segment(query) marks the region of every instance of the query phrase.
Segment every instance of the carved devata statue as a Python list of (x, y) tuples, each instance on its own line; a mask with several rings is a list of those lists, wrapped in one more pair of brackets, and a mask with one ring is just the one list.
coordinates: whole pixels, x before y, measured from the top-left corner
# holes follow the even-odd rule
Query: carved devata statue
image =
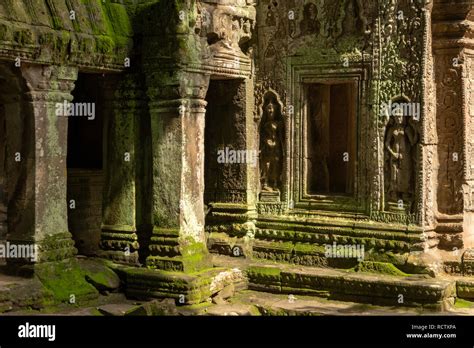
[(319, 34), (321, 26), (318, 17), (318, 11), (317, 7), (314, 3), (310, 2), (304, 6), (303, 13), (303, 18), (300, 24), (300, 32), (302, 36), (306, 35), (315, 34)]
[[(418, 141), (418, 134), (412, 118), (404, 112), (405, 108), (394, 108), (386, 128), (384, 145), (385, 163), (385, 186), (387, 202), (390, 210), (407, 211), (411, 210), (414, 198), (416, 153), (416, 145)], [(398, 100), (397, 104), (408, 103), (406, 100)]]
[(284, 125), (281, 110), (281, 105), (274, 93), (269, 92), (264, 96), (263, 112), (260, 125), (260, 171), (261, 189), (262, 193), (279, 193), (281, 188), (282, 181), (283, 145)]

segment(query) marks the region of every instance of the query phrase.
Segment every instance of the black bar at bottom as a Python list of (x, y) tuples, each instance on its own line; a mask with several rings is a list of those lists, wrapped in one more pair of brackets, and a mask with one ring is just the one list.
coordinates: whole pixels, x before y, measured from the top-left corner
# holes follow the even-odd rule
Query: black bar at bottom
[[(422, 316), (347, 317), (336, 316), (332, 317), (191, 317), (82, 317), (36, 316), (25, 317), (5, 316), (0, 318), (0, 347), (4, 348), (13, 345), (25, 346), (31, 344), (52, 345), (81, 346), (128, 345), (132, 347), (151, 345), (155, 347), (198, 346), (224, 346), (275, 345), (292, 347), (303, 346), (319, 347), (323, 345), (364, 345), (401, 345), (405, 346), (441, 345), (474, 347), (474, 317), (466, 316)], [(54, 325), (54, 341), (51, 328), (42, 325)], [(32, 337), (41, 334), (46, 337)]]

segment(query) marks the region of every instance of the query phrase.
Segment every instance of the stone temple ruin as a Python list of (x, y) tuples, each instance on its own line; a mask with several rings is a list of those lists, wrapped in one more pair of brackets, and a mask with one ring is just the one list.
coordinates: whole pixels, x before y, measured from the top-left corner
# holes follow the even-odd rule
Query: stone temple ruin
[[(246, 291), (291, 295), (309, 295), (374, 304), (449, 309), (459, 300), (474, 300), (474, 86), (474, 0), (4, 0), (0, 2), (0, 243), (1, 268), (0, 311), (41, 309), (61, 303), (94, 301), (105, 291), (118, 291), (130, 299), (174, 299), (177, 305), (196, 305), (227, 291), (231, 296)], [(35, 258), (27, 258), (26, 250), (33, 250)]]

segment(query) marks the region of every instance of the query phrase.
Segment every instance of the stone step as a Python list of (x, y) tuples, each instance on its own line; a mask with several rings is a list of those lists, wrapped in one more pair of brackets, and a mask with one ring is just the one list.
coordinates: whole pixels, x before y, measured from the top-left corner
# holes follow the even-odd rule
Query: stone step
[(214, 265), (222, 267), (232, 267), (240, 269), (248, 276), (248, 289), (259, 291), (292, 295), (300, 294), (305, 295), (314, 295), (332, 300), (350, 301), (377, 305), (390, 306), (419, 307), (436, 310), (444, 310), (450, 308), (454, 303), (456, 296), (456, 279), (441, 279), (418, 275), (397, 276), (374, 273), (357, 272), (346, 270), (312, 267), (262, 261), (252, 262), (247, 259), (219, 256), (213, 258)]
[(247, 270), (249, 281), (249, 289), (289, 294), (302, 294), (323, 296), (329, 299), (347, 300), (378, 305), (401, 306), (412, 306), (430, 308), (437, 310), (444, 310), (453, 305), (456, 295), (456, 282), (452, 280), (424, 279), (417, 277), (411, 277), (379, 275), (321, 268), (287, 266), (258, 264), (250, 266)]
[[(257, 310), (259, 315), (270, 316), (388, 316), (403, 316), (434, 315), (433, 311), (429, 310), (424, 311), (418, 308), (394, 306), (380, 306), (344, 301), (330, 301), (320, 297), (300, 295), (292, 296), (281, 294), (268, 293), (257, 291), (248, 290), (239, 294), (237, 300), (241, 307), (247, 306), (248, 307), (252, 306)], [(226, 307), (216, 306), (216, 308), (209, 309), (205, 312), (220, 315)], [(446, 315), (446, 312), (436, 314), (442, 315)], [(253, 310), (251, 315), (255, 315), (255, 310)], [(453, 315), (453, 312), (448, 313)]]

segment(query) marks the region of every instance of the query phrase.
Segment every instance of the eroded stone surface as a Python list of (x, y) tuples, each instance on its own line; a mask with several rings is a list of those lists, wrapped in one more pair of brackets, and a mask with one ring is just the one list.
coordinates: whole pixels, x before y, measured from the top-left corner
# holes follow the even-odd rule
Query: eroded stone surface
[[(456, 296), (471, 299), (471, 280), (447, 278), (444, 273), (472, 276), (472, 247), (474, 243), (474, 153), (472, 111), (473, 59), (469, 56), (472, 3), (453, 7), (450, 1), (407, 1), (299, 0), (279, 2), (261, 1), (105, 1), (56, 3), (41, 1), (8, 1), (0, 6), (0, 135), (0, 241), (35, 243), (39, 260), (7, 259), (10, 271), (36, 276), (49, 292), (44, 298), (67, 302), (72, 295), (95, 300), (99, 291), (115, 291), (120, 285), (117, 275), (101, 266), (78, 267), (68, 219), (67, 174), (68, 120), (56, 112), (56, 103), (73, 101), (75, 85), (82, 73), (117, 74), (98, 83), (104, 99), (103, 157), (104, 194), (100, 228), (100, 256), (132, 267), (121, 270), (129, 297), (169, 298), (193, 305), (213, 298), (223, 306), (249, 279), (251, 288), (267, 291), (353, 297), (363, 301), (395, 301), (402, 295), (404, 304), (449, 306)], [(237, 258), (238, 269), (213, 267), (211, 252)], [(358, 255), (339, 254), (341, 246), (357, 247)], [(17, 305), (7, 297), (2, 308), (8, 311)], [(410, 274), (437, 276), (434, 280)], [(39, 282), (31, 288), (41, 294)], [(219, 313), (242, 313), (226, 309)]]

